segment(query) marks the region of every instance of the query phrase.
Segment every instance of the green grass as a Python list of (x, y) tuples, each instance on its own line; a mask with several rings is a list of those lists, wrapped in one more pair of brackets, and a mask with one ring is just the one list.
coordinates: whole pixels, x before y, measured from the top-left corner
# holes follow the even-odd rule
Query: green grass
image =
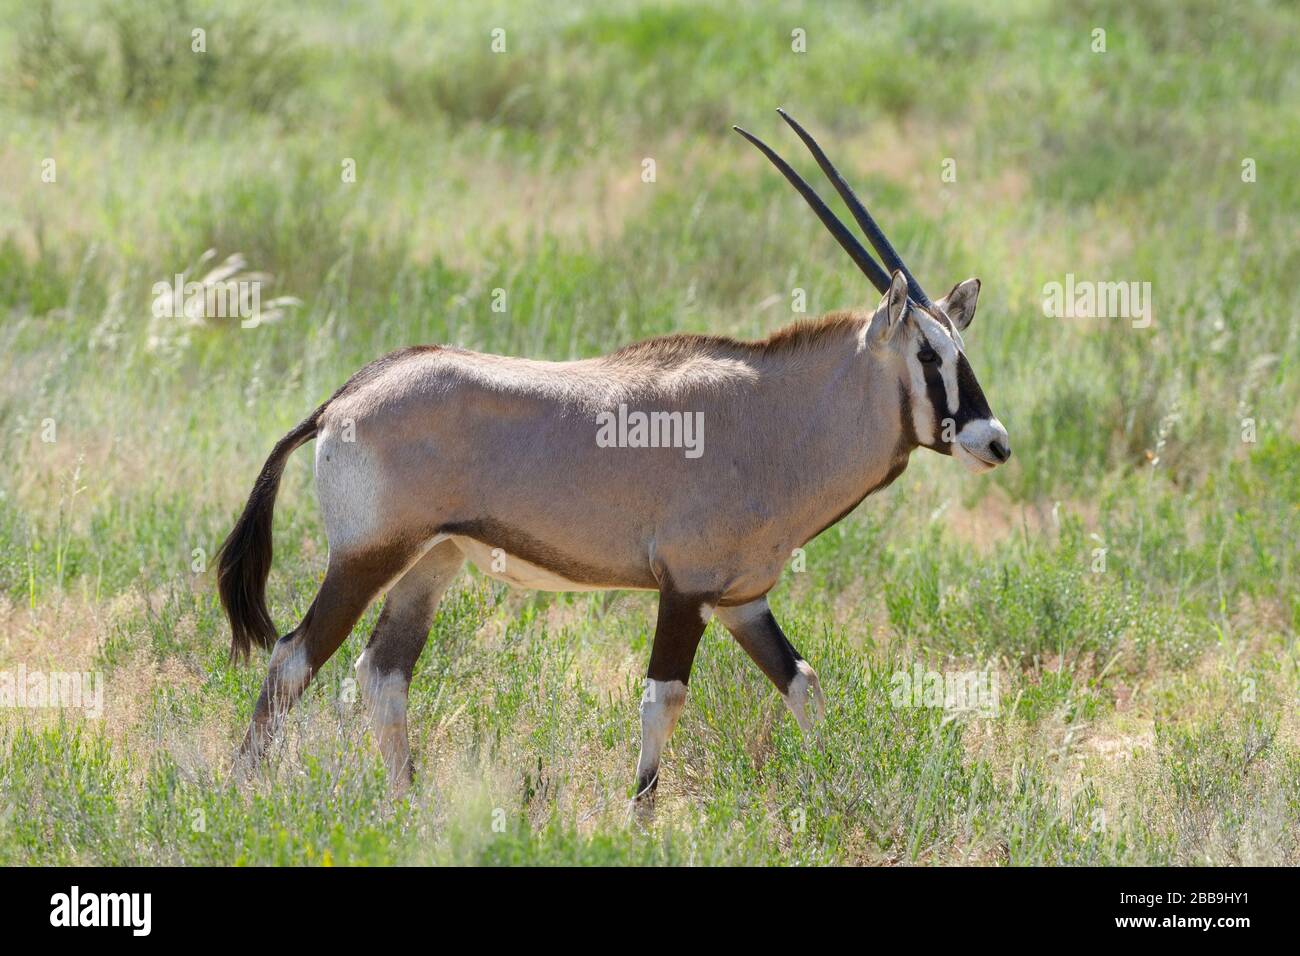
[[(1300, 473), (1298, 282), (1300, 15), (1287, 3), (937, 2), (894, 7), (841, 3), (390, 4), (281, 11), (250, 3), (3, 3), (0, 31), (0, 667), (103, 672), (104, 717), (0, 707), (0, 863), (1295, 864), (1300, 861), (1300, 723), (1296, 719)], [(973, 365), (1016, 450), (1011, 464), (981, 479), (922, 451), (890, 490), (814, 541), (772, 595), (788, 633), (818, 669), (831, 706), (825, 725), (806, 743), (767, 682), (716, 624), (707, 632), (649, 826), (625, 815), (640, 727), (635, 713), (654, 617), (650, 598), (514, 595), (467, 575), (447, 598), (413, 682), (411, 726), (419, 777), (408, 800), (391, 801), (349, 678), (374, 609), (309, 691), (275, 757), (251, 783), (228, 776), (265, 667), (235, 668), (207, 567), (273, 442), (361, 365), (394, 347), (430, 341), (553, 359), (599, 354), (645, 336), (686, 329), (758, 337), (789, 321), (792, 289), (806, 290), (809, 312), (873, 305), (877, 298), (784, 183), (728, 126), (740, 122), (809, 168), (772, 110), (783, 104), (821, 137), (932, 293), (972, 274), (984, 281), (979, 317), (966, 338)], [(152, 285), (238, 255), (272, 276), (262, 294), (301, 299), (275, 324), (186, 326), (151, 316)], [(277, 508), (271, 609), (285, 629), (304, 612), (322, 575), (325, 545), (306, 456), (291, 461)], [(996, 671), (1002, 703), (995, 717), (956, 716), (891, 701), (891, 676), (919, 665), (927, 671)], [(1152, 283), (1154, 324), (1043, 317), (1043, 286), (1065, 278)], [(189, 51), (194, 27), (206, 29), (207, 53)], [(506, 29), (506, 53), (490, 51), (492, 29)], [(807, 54), (791, 52), (793, 29), (806, 30)]]

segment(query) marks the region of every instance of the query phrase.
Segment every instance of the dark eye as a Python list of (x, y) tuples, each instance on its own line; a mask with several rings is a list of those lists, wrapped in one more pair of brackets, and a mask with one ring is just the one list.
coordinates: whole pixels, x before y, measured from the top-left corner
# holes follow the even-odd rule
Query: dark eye
[(917, 357), (920, 362), (927, 364), (938, 363), (939, 357), (936, 351), (930, 348), (924, 348), (917, 353)]

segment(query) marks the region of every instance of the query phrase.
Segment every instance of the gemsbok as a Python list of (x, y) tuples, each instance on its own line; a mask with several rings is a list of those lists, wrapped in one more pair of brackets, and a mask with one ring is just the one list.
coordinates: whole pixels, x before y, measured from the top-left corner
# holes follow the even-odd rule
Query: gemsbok
[[(598, 358), (556, 362), (482, 354), (450, 346), (416, 346), (395, 351), (364, 367), (275, 445), (218, 557), (219, 594), (232, 628), (232, 656), (246, 658), (252, 643), (274, 650), (242, 750), (251, 763), (262, 754), (288, 709), (382, 591), (387, 596), (376, 626), (355, 667), (373, 733), (396, 791), (406, 788), (412, 773), (406, 718), (409, 683), (442, 595), (467, 559), (489, 577), (523, 588), (557, 591), (635, 589), (659, 592), (657, 619), (641, 710), (642, 740), (634, 788), (638, 801), (654, 795), (661, 754), (683, 707), (694, 656), (707, 623), (715, 615), (776, 687), (805, 734), (825, 708), (818, 676), (783, 633), (766, 599), (792, 553), (898, 477), (918, 446), (953, 456), (978, 473), (1009, 459), (1008, 433), (993, 415), (963, 351), (962, 334), (974, 316), (980, 281), (969, 278), (932, 303), (864, 207), (810, 135), (783, 111), (778, 111), (807, 146), (884, 262), (885, 271), (798, 174), (759, 139), (738, 128), (795, 187), (883, 297), (874, 311), (844, 311), (789, 326), (758, 342), (684, 333), (651, 339)], [(272, 516), (280, 477), (291, 452), (315, 438), (315, 481), (329, 547), (324, 581), (300, 624), (279, 640), (264, 597), (272, 556)], [(693, 446), (682, 449), (686, 421), (696, 423)]]

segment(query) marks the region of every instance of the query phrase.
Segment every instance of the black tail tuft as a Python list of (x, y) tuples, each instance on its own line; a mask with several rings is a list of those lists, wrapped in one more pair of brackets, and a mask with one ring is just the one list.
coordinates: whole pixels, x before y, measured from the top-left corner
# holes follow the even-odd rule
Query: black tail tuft
[(290, 454), (301, 445), (315, 437), (323, 406), (277, 443), (256, 479), (245, 508), (218, 552), (217, 582), (220, 599), (231, 626), (232, 635), (231, 660), (247, 659), (253, 642), (264, 648), (271, 648), (278, 636), (266, 604), (265, 587), (272, 561), (272, 526), (274, 506), (283, 469)]

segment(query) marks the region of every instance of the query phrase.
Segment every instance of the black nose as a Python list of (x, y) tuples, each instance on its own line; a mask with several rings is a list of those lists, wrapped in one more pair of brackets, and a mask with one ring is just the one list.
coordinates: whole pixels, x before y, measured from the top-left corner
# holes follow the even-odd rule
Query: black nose
[(1009, 459), (1011, 453), (1009, 447), (1001, 441), (995, 440), (990, 443), (989, 448), (990, 452), (999, 463), (1003, 463)]

